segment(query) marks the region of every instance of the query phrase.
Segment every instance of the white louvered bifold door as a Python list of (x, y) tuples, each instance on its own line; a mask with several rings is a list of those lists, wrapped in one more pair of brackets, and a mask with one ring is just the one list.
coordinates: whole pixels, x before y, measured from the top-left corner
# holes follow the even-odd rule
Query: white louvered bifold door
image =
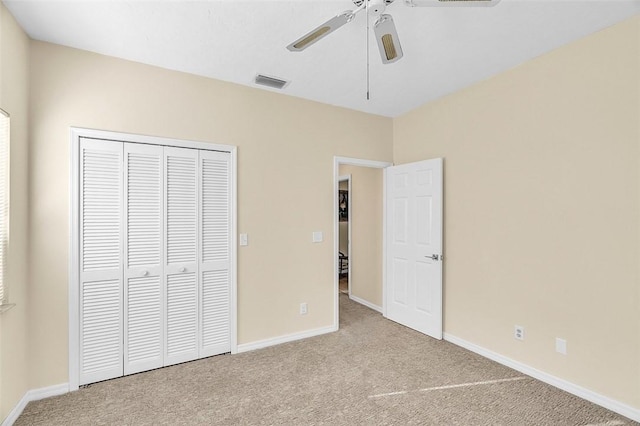
[(85, 384), (95, 382), (123, 375), (123, 337), (122, 316), (123, 312), (122, 287), (122, 244), (123, 228), (122, 211), (123, 177), (122, 170), (123, 144), (118, 142), (104, 141), (82, 138), (80, 146), (80, 293), (80, 361), (79, 384)]
[(200, 322), (200, 357), (215, 355), (230, 351), (230, 297), (231, 217), (230, 153), (200, 150), (200, 271), (201, 277)]
[(165, 267), (166, 285), (166, 333), (165, 366), (198, 358), (199, 337), (198, 317), (199, 319), (198, 304), (199, 294), (197, 253), (198, 241), (198, 213), (199, 209), (198, 190), (198, 150), (165, 147), (165, 187), (166, 209), (165, 213), (166, 239)]
[(163, 261), (164, 244), (163, 217), (164, 208), (163, 147), (143, 144), (124, 143), (125, 169), (125, 242), (124, 297), (124, 374), (131, 374), (164, 366), (164, 284)]

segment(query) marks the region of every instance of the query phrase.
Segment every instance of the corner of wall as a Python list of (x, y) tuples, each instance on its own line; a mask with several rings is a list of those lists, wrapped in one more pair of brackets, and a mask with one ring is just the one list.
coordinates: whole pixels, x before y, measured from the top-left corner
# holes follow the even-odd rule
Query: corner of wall
[(0, 315), (0, 419), (6, 418), (29, 390), (28, 363), (29, 301), (28, 296), (28, 236), (29, 232), (28, 215), (28, 186), (29, 104), (29, 38), (3, 4), (0, 3), (0, 106), (11, 115), (10, 165), (10, 217), (9, 244), (7, 254), (8, 265), (6, 279), (9, 300), (17, 306)]

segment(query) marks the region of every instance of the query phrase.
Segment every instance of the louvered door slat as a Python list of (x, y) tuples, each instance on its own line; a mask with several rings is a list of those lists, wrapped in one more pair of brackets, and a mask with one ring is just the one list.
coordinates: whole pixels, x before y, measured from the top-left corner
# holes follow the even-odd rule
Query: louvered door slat
[(125, 253), (126, 262), (125, 275), (125, 328), (124, 373), (130, 374), (164, 366), (164, 291), (163, 254), (164, 250), (163, 221), (164, 203), (163, 182), (164, 168), (163, 164), (164, 148), (159, 146), (126, 143), (124, 147), (125, 159), (125, 192), (126, 230)]
[(80, 365), (79, 384), (86, 384), (123, 375), (122, 320), (122, 158), (123, 144), (82, 138), (80, 145), (80, 308)]
[(230, 338), (229, 331), (229, 277), (228, 271), (224, 270), (218, 271), (207, 271), (203, 272), (202, 288), (202, 344), (203, 348), (208, 349), (215, 347), (222, 347), (221, 353), (229, 351)]
[(170, 360), (168, 364), (183, 362), (197, 357), (197, 338), (196, 334), (197, 330), (197, 312), (196, 310), (198, 293), (195, 273), (185, 273), (167, 276), (167, 358)]
[(106, 269), (113, 269), (118, 270), (121, 266), (121, 237), (120, 233), (121, 219), (121, 175), (122, 145), (116, 143), (118, 150), (100, 149), (95, 144), (107, 144), (107, 142), (95, 141), (85, 141), (82, 148), (82, 154), (83, 170), (81, 186), (83, 228), (82, 249), (82, 271), (98, 271)]
[(200, 248), (201, 298), (200, 303), (201, 343), (200, 352), (201, 356), (209, 356), (230, 351), (230, 264), (231, 216), (230, 155), (226, 153), (207, 151), (200, 151), (200, 189), (201, 203), (200, 207), (201, 235)]
[[(128, 365), (145, 363), (144, 369), (155, 368), (149, 364), (158, 367), (162, 366), (162, 333), (161, 292), (160, 277), (156, 276), (149, 278), (129, 278), (128, 283), (128, 303), (127, 316), (128, 320), (127, 335), (127, 343)], [(127, 375), (131, 371), (125, 371)]]
[(198, 348), (199, 343), (198, 308), (199, 292), (197, 255), (198, 249), (198, 207), (199, 203), (198, 186), (198, 150), (165, 147), (165, 187), (166, 209), (165, 213), (166, 231), (166, 248), (165, 271), (167, 291), (166, 312), (166, 333), (165, 366), (195, 359), (199, 356)]
[(173, 149), (167, 148), (166, 164), (167, 172), (167, 263), (172, 264), (196, 262), (197, 203), (197, 171), (196, 156), (183, 157), (183, 155), (197, 153), (197, 151)]
[(229, 185), (229, 167), (227, 158), (218, 159), (210, 158), (203, 151), (201, 163), (202, 185), (202, 262), (227, 261), (229, 256)]

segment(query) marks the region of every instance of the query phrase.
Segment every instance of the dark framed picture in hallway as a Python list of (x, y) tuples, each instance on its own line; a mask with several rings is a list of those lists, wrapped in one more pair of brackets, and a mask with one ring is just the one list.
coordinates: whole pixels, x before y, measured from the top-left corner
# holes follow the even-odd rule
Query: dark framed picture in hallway
[(348, 221), (348, 190), (339, 190), (338, 199), (339, 197), (338, 204), (338, 213), (340, 222), (344, 222)]

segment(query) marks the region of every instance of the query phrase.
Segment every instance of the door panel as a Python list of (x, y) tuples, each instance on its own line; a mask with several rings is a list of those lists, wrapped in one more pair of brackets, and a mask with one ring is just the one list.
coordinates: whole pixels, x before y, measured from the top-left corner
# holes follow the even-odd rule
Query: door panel
[(386, 316), (390, 319), (429, 335), (438, 339), (442, 339), (442, 201), (443, 197), (442, 158), (386, 168), (387, 226), (387, 247), (386, 252), (387, 276), (385, 296)]
[(406, 306), (407, 304), (408, 266), (408, 261), (397, 257), (393, 259), (393, 280), (390, 284), (393, 286), (392, 293), (394, 303)]
[(122, 304), (121, 295), (121, 282), (118, 278), (112, 280), (88, 281), (82, 282), (81, 293), (81, 373), (80, 380), (81, 384), (104, 380), (122, 375), (122, 347), (121, 308)]
[[(432, 308), (433, 300), (431, 292), (432, 288), (431, 286), (416, 285), (416, 310), (424, 312), (426, 314), (431, 314), (433, 309)], [(416, 282), (426, 282), (430, 279), (429, 272), (430, 266), (426, 261), (418, 260), (416, 263)]]
[(126, 295), (127, 301), (125, 320), (126, 335), (125, 346), (125, 374), (130, 374), (163, 366), (163, 332), (162, 321), (163, 317), (162, 306), (162, 288), (160, 275), (148, 277), (128, 278)]
[(200, 158), (201, 230), (200, 268), (202, 288), (201, 286), (200, 321), (201, 329), (200, 356), (209, 356), (230, 351), (230, 301), (231, 283), (230, 270), (231, 248), (231, 214), (230, 153), (200, 151)]
[(198, 358), (199, 334), (198, 279), (198, 267), (197, 256), (199, 235), (198, 222), (199, 203), (198, 198), (198, 161), (199, 155), (197, 150), (182, 148), (165, 147), (164, 151), (165, 163), (165, 186), (166, 200), (165, 221), (166, 249), (164, 270), (166, 278), (167, 291), (166, 310), (166, 331), (165, 366)]
[(167, 360), (166, 365), (182, 362), (197, 358), (197, 331), (198, 327), (197, 320), (197, 300), (198, 296), (197, 281), (197, 276), (194, 271), (167, 275), (167, 339), (166, 346)]
[(416, 244), (424, 246), (428, 246), (432, 244), (431, 234), (433, 226), (432, 219), (432, 213), (433, 209), (431, 197), (416, 197), (416, 211), (417, 217), (422, 217), (422, 220), (418, 220), (416, 224), (417, 225), (416, 234)]
[(393, 241), (398, 244), (407, 242), (408, 211), (408, 200), (409, 199), (405, 198), (398, 197), (393, 200), (394, 205), (393, 212), (394, 223), (393, 230)]
[(123, 375), (122, 352), (122, 311), (123, 307), (122, 292), (122, 164), (123, 144), (82, 138), (80, 144), (80, 313), (80, 362), (79, 383), (84, 384), (108, 379)]
[(164, 364), (164, 279), (162, 257), (164, 244), (163, 227), (164, 196), (163, 185), (163, 147), (143, 144), (124, 143), (125, 167), (125, 295), (125, 307), (124, 324), (125, 330), (124, 353), (124, 374), (130, 374), (160, 367)]
[(167, 181), (167, 264), (184, 266), (188, 264), (195, 264), (197, 247), (197, 213), (198, 209), (197, 188), (197, 151), (185, 149), (167, 148), (166, 153)]
[(202, 346), (203, 356), (208, 356), (228, 352), (230, 351), (230, 337), (229, 318), (230, 314), (229, 297), (229, 273), (225, 270), (217, 271), (203, 271), (202, 276)]

